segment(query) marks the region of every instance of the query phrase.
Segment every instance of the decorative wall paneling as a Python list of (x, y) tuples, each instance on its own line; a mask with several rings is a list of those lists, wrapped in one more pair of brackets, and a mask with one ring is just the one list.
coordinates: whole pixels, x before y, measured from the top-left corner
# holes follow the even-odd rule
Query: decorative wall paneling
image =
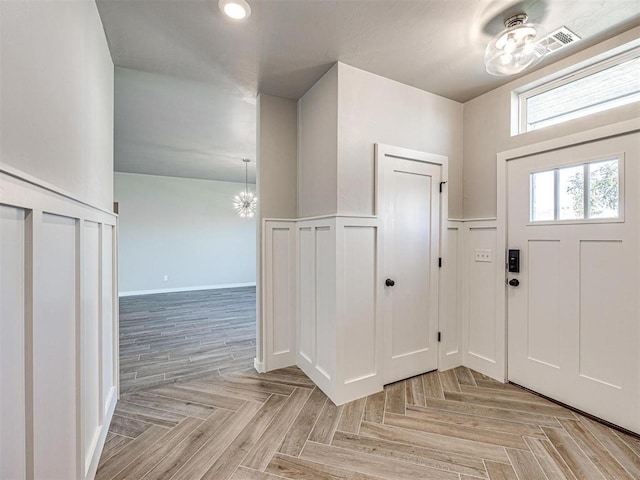
[(457, 220), (448, 220), (441, 243), (442, 268), (440, 269), (439, 312), (439, 330), (441, 334), (441, 340), (439, 348), (439, 370), (443, 371), (463, 365), (463, 292), (462, 283), (464, 267), (463, 254), (465, 235), (464, 222)]
[(331, 216), (297, 221), (298, 249), (298, 355), (297, 359), (298, 365), (337, 405), (382, 390), (380, 363), (382, 348), (380, 304), (377, 295), (377, 286), (381, 280), (378, 274), (378, 258), (379, 232), (377, 219), (372, 217), (353, 217)]
[(296, 237), (295, 220), (268, 220), (263, 220), (261, 261), (263, 301), (259, 308), (262, 308), (263, 329), (261, 338), (264, 355), (262, 361), (256, 361), (256, 369), (262, 372), (295, 365), (297, 352), (296, 345), (296, 250)]
[[(505, 381), (505, 357), (506, 349), (504, 328), (500, 328), (498, 314), (498, 297), (500, 285), (496, 282), (497, 275), (504, 267), (504, 251), (497, 251), (496, 223), (495, 219), (478, 219), (474, 220), (465, 220), (460, 232), (463, 236), (462, 249), (459, 254), (462, 263), (461, 268), (462, 276), (459, 286), (462, 290), (463, 327), (462, 332), (463, 357), (462, 361), (463, 365), (500, 381)], [(477, 250), (490, 251), (491, 261), (479, 261), (475, 259)]]
[[(338, 404), (378, 391), (382, 388), (382, 379), (379, 374), (382, 346), (380, 305), (376, 289), (383, 282), (378, 273), (378, 258), (379, 232), (377, 219), (373, 217), (351, 217), (330, 216), (299, 220), (264, 220), (262, 251), (264, 296), (262, 306), (264, 333), (262, 340), (264, 358), (256, 359), (255, 366), (261, 372), (296, 364)], [(440, 307), (440, 330), (443, 334), (440, 349), (440, 371), (463, 365), (463, 273), (466, 265), (460, 260), (465, 244), (465, 227), (462, 221), (450, 221), (442, 243), (444, 263), (441, 272)]]
[[(376, 286), (383, 280), (378, 277), (377, 259), (379, 236), (377, 219), (373, 217), (350, 217), (331, 216), (300, 220), (265, 220), (263, 232), (263, 281), (265, 297), (262, 305), (265, 333), (262, 339), (265, 355), (261, 362), (256, 361), (256, 368), (266, 371), (297, 364), (337, 404), (381, 390), (383, 384), (378, 372), (381, 360), (378, 356), (381, 341)], [(439, 323), (441, 335), (439, 366), (441, 371), (464, 365), (504, 382), (504, 333), (497, 328), (497, 269), (502, 267), (502, 255), (496, 251), (496, 225), (493, 219), (475, 220), (449, 220), (442, 241), (443, 266), (440, 272), (440, 308)], [(475, 249), (492, 250), (492, 262), (475, 262)]]
[[(497, 252), (496, 221), (492, 218), (486, 219), (449, 219), (447, 237), (443, 243), (446, 247), (441, 281), (445, 292), (444, 299), (441, 295), (441, 313), (440, 320), (442, 335), (439, 370), (443, 370), (463, 365), (500, 381), (505, 381), (505, 360), (504, 333), (498, 325), (497, 311), (499, 288), (496, 278), (504, 263), (504, 252)], [(475, 257), (476, 250), (488, 250), (491, 254), (491, 261), (477, 261)]]
[(117, 314), (117, 219), (115, 215), (80, 202), (70, 195), (10, 167), (0, 165), (0, 373), (3, 382), (0, 397), (0, 478), (93, 478), (118, 395)]
[(336, 367), (336, 339), (333, 334), (336, 330), (336, 289), (335, 285), (337, 268), (336, 261), (336, 225), (335, 216), (311, 220), (302, 220), (297, 223), (298, 251), (298, 261), (297, 282), (299, 286), (297, 297), (298, 352), (297, 365), (330, 397), (335, 395)]

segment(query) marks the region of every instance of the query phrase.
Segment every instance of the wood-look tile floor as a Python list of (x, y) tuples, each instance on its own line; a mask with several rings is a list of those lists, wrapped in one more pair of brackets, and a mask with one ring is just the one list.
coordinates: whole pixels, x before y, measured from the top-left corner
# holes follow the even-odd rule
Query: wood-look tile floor
[(97, 479), (254, 480), (322, 480), (337, 479), (372, 480), (471, 479), (512, 480), (621, 480), (640, 479), (640, 439), (619, 432), (511, 385), (504, 385), (466, 368), (429, 373), (387, 386), (383, 392), (337, 407), (298, 369), (293, 367), (259, 375), (252, 369), (180, 382), (123, 395), (117, 406), (99, 466)]
[(120, 389), (122, 393), (129, 392), (154, 385), (172, 383), (179, 380), (245, 368), (255, 358), (255, 310), (256, 306), (255, 287), (171, 293), (128, 297), (120, 298)]

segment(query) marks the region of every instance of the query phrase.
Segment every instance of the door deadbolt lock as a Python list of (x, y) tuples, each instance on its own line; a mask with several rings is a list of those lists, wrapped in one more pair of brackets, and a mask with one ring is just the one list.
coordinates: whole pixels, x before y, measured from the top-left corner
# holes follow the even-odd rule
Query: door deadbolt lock
[(520, 283), (519, 280), (514, 278), (508, 281), (508, 284), (513, 287), (518, 287)]
[(395, 285), (395, 281), (391, 279), (386, 279), (385, 284), (388, 287), (393, 287)]

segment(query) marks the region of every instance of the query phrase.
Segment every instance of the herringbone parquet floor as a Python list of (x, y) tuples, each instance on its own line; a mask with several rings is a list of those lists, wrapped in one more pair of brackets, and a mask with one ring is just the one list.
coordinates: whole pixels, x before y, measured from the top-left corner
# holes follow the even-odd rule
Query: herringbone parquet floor
[(117, 406), (97, 473), (97, 479), (252, 480), (317, 480), (342, 479), (365, 480), (479, 479), (548, 480), (621, 480), (640, 479), (640, 440), (602, 425), (512, 385), (504, 385), (463, 367), (445, 372), (433, 372), (387, 386), (384, 391), (337, 408), (297, 367), (259, 375), (247, 364), (245, 371), (199, 378), (124, 394)]

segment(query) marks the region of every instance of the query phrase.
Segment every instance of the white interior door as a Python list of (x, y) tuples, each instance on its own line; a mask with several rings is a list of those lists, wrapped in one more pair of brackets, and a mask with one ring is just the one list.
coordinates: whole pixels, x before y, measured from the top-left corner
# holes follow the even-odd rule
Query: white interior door
[(437, 340), (438, 318), (438, 267), (440, 224), (440, 196), (439, 189), (442, 173), (442, 157), (393, 147), (378, 146), (377, 155), (378, 169), (379, 215), (382, 222), (383, 245), (381, 286), (383, 290), (384, 330), (384, 350), (383, 373), (384, 382), (389, 383), (436, 369), (438, 358)]
[(638, 207), (640, 134), (635, 133), (516, 160), (508, 162), (508, 249), (520, 249), (520, 273), (508, 273), (509, 280), (518, 280), (519, 286), (508, 286), (508, 374), (509, 380), (628, 429), (640, 432), (640, 372), (639, 281), (640, 261)]

